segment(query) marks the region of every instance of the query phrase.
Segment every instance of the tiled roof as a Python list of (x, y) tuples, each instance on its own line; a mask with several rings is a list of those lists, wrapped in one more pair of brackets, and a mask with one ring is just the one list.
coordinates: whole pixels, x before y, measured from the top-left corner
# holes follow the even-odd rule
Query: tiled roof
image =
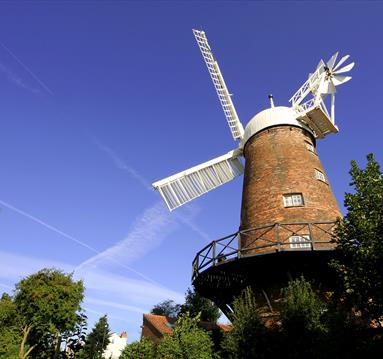
[[(159, 333), (163, 335), (168, 334), (172, 334), (176, 319), (164, 316), (151, 314), (144, 314), (144, 323), (145, 325), (145, 320), (149, 322)], [(206, 330), (210, 331), (215, 329), (219, 329), (225, 332), (232, 330), (232, 325), (217, 323), (201, 321), (199, 324), (200, 327)]]
[(228, 324), (217, 323), (211, 322), (201, 321), (199, 324), (200, 327), (208, 331), (214, 330), (215, 329), (219, 329), (225, 332), (232, 330), (232, 326)]
[(151, 314), (144, 314), (144, 320), (146, 319), (158, 332), (164, 335), (165, 334), (172, 334), (173, 332), (173, 327), (177, 319), (164, 316)]
[(233, 328), (234, 327), (230, 324), (226, 324), (218, 323), (216, 324), (225, 332), (231, 331)]

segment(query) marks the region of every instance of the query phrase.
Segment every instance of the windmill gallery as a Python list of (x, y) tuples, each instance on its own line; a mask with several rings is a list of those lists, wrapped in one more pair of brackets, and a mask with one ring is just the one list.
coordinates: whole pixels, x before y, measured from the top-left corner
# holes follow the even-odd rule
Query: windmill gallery
[[(335, 95), (337, 86), (350, 80), (351, 76), (341, 75), (353, 69), (354, 63), (343, 66), (350, 56), (343, 56), (337, 63), (338, 53), (334, 54), (327, 62), (321, 60), (313, 73), (309, 74), (308, 79), (290, 99), (291, 107), (275, 106), (270, 94), (270, 107), (255, 115), (244, 128), (240, 122), (223, 77), (203, 31), (193, 31), (217, 93), (234, 140), (239, 142), (238, 147), (224, 155), (154, 183), (153, 187), (158, 190), (170, 211), (244, 174), (242, 202), (239, 231), (231, 235), (212, 242), (197, 253), (193, 262), (193, 285), (200, 294), (214, 301), (225, 314), (230, 313), (233, 299), (247, 286), (253, 287), (267, 308), (272, 309), (273, 304), (278, 298), (279, 289), (291, 278), (303, 274), (310, 279), (314, 279), (325, 287), (332, 285), (326, 264), (334, 255), (334, 246), (331, 237), (336, 220), (341, 214), (315, 148), (316, 140), (325, 138), (329, 134), (339, 132), (335, 122)], [(330, 111), (326, 106), (326, 97), (330, 102)], [(244, 166), (241, 161), (241, 156), (246, 161)]]

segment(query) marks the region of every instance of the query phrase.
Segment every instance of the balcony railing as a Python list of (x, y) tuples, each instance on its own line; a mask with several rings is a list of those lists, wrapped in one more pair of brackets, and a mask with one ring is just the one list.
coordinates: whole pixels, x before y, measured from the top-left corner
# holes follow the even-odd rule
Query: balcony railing
[[(240, 231), (217, 240), (213, 241), (197, 253), (193, 261), (193, 267), (192, 280), (194, 280), (200, 273), (209, 268), (215, 266), (240, 258), (280, 251), (309, 251), (333, 248), (332, 238), (336, 221), (310, 223), (309, 222), (281, 223), (277, 223), (251, 229)], [(299, 241), (291, 241), (294, 236)], [(303, 239), (300, 242), (299, 238)]]

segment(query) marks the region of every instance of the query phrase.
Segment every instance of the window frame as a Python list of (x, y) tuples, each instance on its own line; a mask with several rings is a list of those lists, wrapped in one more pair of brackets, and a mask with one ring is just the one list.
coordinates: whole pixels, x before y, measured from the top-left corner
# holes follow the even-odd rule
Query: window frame
[(315, 177), (316, 179), (325, 183), (327, 183), (326, 177), (324, 173), (316, 168), (315, 169)]
[(292, 249), (312, 249), (312, 244), (311, 239), (309, 234), (304, 234), (298, 235), (296, 234), (289, 237), (290, 247)]
[[(294, 207), (301, 207), (305, 205), (304, 198), (302, 193), (297, 192), (295, 193), (290, 193), (284, 194), (282, 195), (283, 199), (283, 204), (285, 208)], [(299, 195), (300, 199), (299, 203), (293, 198)]]
[(307, 141), (305, 141), (306, 148), (308, 151), (313, 153), (316, 154), (315, 148), (313, 144)]

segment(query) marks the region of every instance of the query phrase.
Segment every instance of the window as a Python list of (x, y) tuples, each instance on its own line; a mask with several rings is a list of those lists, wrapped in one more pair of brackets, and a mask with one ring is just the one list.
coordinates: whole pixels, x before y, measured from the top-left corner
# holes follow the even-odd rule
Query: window
[(310, 236), (308, 235), (293, 235), (295, 236), (290, 236), (289, 240), (290, 242), (290, 248), (295, 248), (293, 249), (302, 248), (311, 248)]
[(324, 174), (320, 171), (316, 169), (315, 170), (315, 178), (321, 181), (326, 182), (326, 179)]
[(283, 195), (283, 202), (285, 207), (304, 206), (303, 197), (301, 193), (295, 193), (293, 194), (287, 194)]
[(175, 327), (175, 323), (165, 322), (167, 323), (165, 323), (168, 328), (174, 329)]
[(315, 149), (313, 145), (311, 143), (307, 142), (305, 142), (306, 146), (306, 149), (311, 152), (315, 153)]

